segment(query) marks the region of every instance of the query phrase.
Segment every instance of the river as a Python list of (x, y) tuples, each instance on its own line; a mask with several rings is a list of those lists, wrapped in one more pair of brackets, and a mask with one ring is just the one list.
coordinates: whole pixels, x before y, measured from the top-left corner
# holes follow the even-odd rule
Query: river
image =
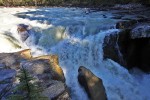
[[(11, 52), (18, 51), (23, 49), (30, 48), (33, 56), (37, 56), (51, 54), (57, 54), (59, 57), (59, 63), (63, 70), (65, 75), (67, 85), (71, 91), (72, 100), (89, 100), (84, 90), (79, 84), (77, 79), (78, 71), (79, 66), (84, 66), (89, 69), (97, 76), (101, 78), (105, 87), (108, 100), (150, 100), (150, 85), (149, 87), (150, 79), (150, 75), (146, 74), (141, 71), (136, 69), (129, 73), (129, 71), (122, 66), (110, 59), (103, 60), (103, 42), (106, 35), (116, 34), (120, 31), (114, 27), (119, 20), (117, 19), (112, 19), (115, 15), (112, 14), (112, 12), (106, 11), (91, 12), (86, 8), (37, 8), (39, 9), (31, 8), (0, 8), (0, 43), (1, 49), (0, 47), (0, 52)], [(29, 30), (30, 35), (25, 42), (21, 41), (17, 32), (17, 24), (26, 24), (30, 26), (30, 32)]]

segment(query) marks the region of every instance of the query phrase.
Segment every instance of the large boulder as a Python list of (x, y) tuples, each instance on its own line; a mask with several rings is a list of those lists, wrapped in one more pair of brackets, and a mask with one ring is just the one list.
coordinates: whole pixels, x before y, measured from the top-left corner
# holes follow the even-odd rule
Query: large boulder
[(54, 75), (53, 78), (54, 79), (59, 80), (65, 82), (65, 79), (64, 74), (62, 69), (59, 65), (59, 63), (58, 56), (56, 55), (47, 55), (45, 56), (41, 56), (33, 58), (34, 60), (43, 59), (48, 60), (50, 65), (50, 69), (53, 70)]
[(80, 68), (78, 70), (79, 74), (78, 75), (78, 79), (79, 83), (83, 86), (88, 94), (88, 95), (90, 99), (91, 100), (107, 100), (107, 96), (106, 95), (104, 86), (102, 80), (94, 75), (90, 70), (82, 66), (80, 66)]
[(48, 59), (37, 59), (35, 60), (25, 61), (21, 63), (21, 66), (29, 71), (29, 73), (33, 74), (33, 75), (38, 77), (38, 79), (43, 81), (44, 82), (51, 80), (58, 80), (64, 82), (65, 82), (65, 78), (63, 73), (61, 74), (56, 72), (56, 70), (54, 68), (56, 67), (54, 66), (50, 63)]
[(42, 87), (43, 91), (42, 93), (50, 99), (55, 100), (70, 100), (70, 97), (69, 92), (65, 83), (65, 78), (62, 70), (61, 67), (58, 66), (58, 57), (54, 55), (45, 56), (44, 58), (44, 56), (31, 59), (32, 60), (25, 61), (21, 63), (21, 67), (27, 70), (36, 80), (40, 87)]

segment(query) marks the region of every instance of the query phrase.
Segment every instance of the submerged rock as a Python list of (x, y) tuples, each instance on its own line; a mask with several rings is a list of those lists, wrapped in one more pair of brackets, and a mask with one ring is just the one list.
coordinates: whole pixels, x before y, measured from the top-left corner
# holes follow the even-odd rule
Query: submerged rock
[(19, 34), (22, 41), (25, 41), (29, 36), (29, 31), (28, 33), (29, 27), (29, 26), (24, 24), (20, 24), (16, 27), (19, 27), (17, 28), (18, 34)]
[(79, 74), (78, 75), (78, 79), (79, 83), (83, 86), (88, 94), (88, 95), (90, 98), (90, 100), (107, 100), (107, 98), (104, 86), (102, 80), (94, 75), (90, 70), (82, 66), (80, 66), (80, 68), (78, 70)]

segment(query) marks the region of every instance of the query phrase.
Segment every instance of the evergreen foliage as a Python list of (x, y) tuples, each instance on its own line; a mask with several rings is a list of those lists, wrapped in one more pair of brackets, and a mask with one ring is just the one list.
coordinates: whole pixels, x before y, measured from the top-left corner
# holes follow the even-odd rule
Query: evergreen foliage
[(113, 5), (117, 3), (121, 4), (132, 3), (137, 3), (150, 4), (150, 0), (0, 0), (0, 5), (3, 6), (66, 6), (64, 5), (68, 6), (66, 5), (81, 6), (96, 6), (109, 5)]
[(34, 79), (32, 76), (30, 76), (29, 72), (25, 69), (22, 68), (21, 71), (20, 75), (18, 75), (20, 82), (16, 87), (14, 91), (14, 94), (9, 97), (8, 100), (48, 100), (48, 98), (41, 95), (41, 90), (36, 83), (31, 82), (35, 80)]

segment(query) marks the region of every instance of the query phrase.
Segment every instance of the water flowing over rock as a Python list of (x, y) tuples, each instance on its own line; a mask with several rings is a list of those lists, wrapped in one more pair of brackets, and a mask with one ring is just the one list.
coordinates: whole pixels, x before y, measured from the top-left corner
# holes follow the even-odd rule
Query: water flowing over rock
[[(36, 72), (34, 70), (30, 70), (36, 78), (39, 83), (40, 83), (39, 79), (42, 80), (47, 80), (39, 85), (45, 88), (44, 94), (50, 97), (48, 98), (62, 100), (64, 97), (65, 99), (71, 97), (72, 100), (87, 100), (89, 99), (85, 91), (80, 85), (77, 78), (79, 66), (85, 66), (95, 75), (103, 80), (103, 84), (105, 87), (108, 100), (143, 100), (143, 98), (149, 100), (150, 96), (149, 94), (150, 90), (149, 84), (150, 82), (149, 74), (140, 72), (135, 70), (134, 73), (126, 69), (128, 67), (123, 64), (129, 65), (127, 59), (132, 62), (142, 62), (142, 64), (148, 65), (147, 63), (143, 63), (144, 61), (148, 62), (149, 60), (143, 59), (147, 54), (149, 50), (144, 45), (148, 47), (147, 43), (148, 39), (139, 46), (140, 41), (137, 46), (135, 39), (130, 39), (130, 33), (133, 28), (138, 24), (140, 24), (146, 21), (148, 22), (150, 9), (148, 8), (144, 9), (119, 10), (109, 9), (109, 11), (95, 11), (91, 10), (88, 13), (86, 8), (69, 8), (62, 7), (46, 8), (8, 8), (0, 9), (0, 26), (3, 28), (0, 28), (0, 45), (1, 47), (0, 52), (9, 52), (18, 51), (18, 49), (22, 49), (31, 48), (31, 58), (29, 57), (30, 53), (26, 53), (22, 54), (23, 58), (20, 63), (35, 63), (34, 67)], [(54, 62), (53, 72), (56, 76), (53, 77), (50, 82), (47, 82), (48, 72), (44, 72), (42, 76), (40, 73), (39, 77), (36, 73), (43, 72), (38, 70), (37, 65), (42, 63), (44, 66), (39, 68), (48, 69), (49, 72), (48, 65), (53, 66), (53, 62), (51, 54), (57, 56)], [(27, 29), (29, 36), (25, 36), (24, 41), (21, 40), (17, 30), (17, 25), (22, 24), (27, 25), (31, 25), (32, 29)], [(2, 63), (1, 67), (2, 69), (12, 64)], [(124, 28), (116, 28), (116, 24), (121, 22), (123, 27)], [(143, 57), (141, 57), (141, 51), (146, 52)], [(133, 52), (139, 48), (140, 52)], [(66, 87), (66, 83), (69, 88), (69, 93)], [(50, 90), (57, 89), (54, 93)], [(132, 66), (128, 68), (139, 65), (137, 64)], [(125, 29), (123, 33), (119, 32)], [(40, 55), (49, 55), (44, 57)], [(103, 49), (107, 46), (107, 50)], [(21, 64), (13, 64), (18, 66)], [(66, 78), (64, 83), (64, 76)], [(135, 42), (136, 46), (133, 47)], [(20, 29), (21, 31), (26, 29)], [(108, 55), (106, 57), (106, 51)], [(64, 75), (62, 74), (62, 68)], [(133, 21), (133, 23), (129, 23)], [(139, 60), (142, 58), (143, 60)], [(21, 60), (17, 61), (17, 63)], [(51, 77), (54, 75), (50, 75)], [(123, 65), (124, 67), (120, 66)]]
[(18, 34), (19, 34), (22, 41), (24, 41), (29, 37), (28, 28), (29, 26), (24, 24), (20, 24), (16, 27), (19, 27), (17, 28)]
[[(113, 34), (105, 37), (104, 43), (103, 46), (104, 44), (103, 50), (104, 48), (104, 58), (110, 58), (124, 66), (129, 69), (134, 68), (132, 67), (137, 67), (141, 69), (146, 72), (149, 72), (150, 70), (150, 65), (149, 61), (150, 57), (149, 53), (148, 53), (150, 49), (149, 36), (149, 32), (143, 29), (144, 27), (142, 29), (138, 30), (139, 29), (138, 26), (137, 27), (131, 30), (132, 29), (127, 29), (122, 31), (117, 34)], [(147, 27), (144, 28), (148, 29)]]
[(82, 66), (80, 66), (78, 70), (79, 74), (78, 75), (78, 79), (79, 83), (83, 86), (88, 94), (88, 95), (90, 98), (90, 100), (107, 100), (107, 97), (105, 92), (105, 88), (104, 88), (102, 80), (96, 76), (88, 69)]
[[(0, 34), (0, 42), (1, 40), (0, 45), (2, 49), (0, 49), (0, 52), (4, 52), (5, 51), (6, 52), (10, 52), (11, 49), (20, 49), (21, 47), (21, 45), (20, 45), (18, 40), (11, 36), (6, 34)], [(7, 46), (3, 44), (4, 43), (8, 44), (7, 45)], [(8, 51), (8, 50), (9, 50), (10, 51)]]
[(104, 40), (103, 46), (104, 58), (104, 59), (107, 58), (113, 59), (113, 60), (126, 67), (126, 63), (124, 59), (125, 59), (123, 55), (124, 52), (127, 53), (124, 51), (127, 47), (128, 42), (129, 32), (131, 30), (124, 30), (126, 31), (122, 31), (115, 34), (111, 34), (106, 36)]

